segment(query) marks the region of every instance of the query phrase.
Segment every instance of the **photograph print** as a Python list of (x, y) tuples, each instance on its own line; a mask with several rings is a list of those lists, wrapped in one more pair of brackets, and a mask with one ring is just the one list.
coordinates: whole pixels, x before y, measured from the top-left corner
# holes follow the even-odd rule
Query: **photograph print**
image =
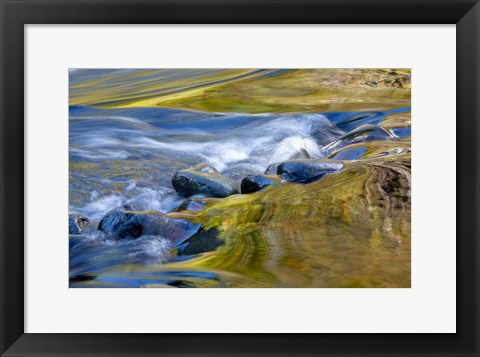
[(69, 288), (411, 288), (411, 70), (407, 68), (236, 69), (232, 68), (198, 69), (69, 68), (69, 77), (69, 272)]

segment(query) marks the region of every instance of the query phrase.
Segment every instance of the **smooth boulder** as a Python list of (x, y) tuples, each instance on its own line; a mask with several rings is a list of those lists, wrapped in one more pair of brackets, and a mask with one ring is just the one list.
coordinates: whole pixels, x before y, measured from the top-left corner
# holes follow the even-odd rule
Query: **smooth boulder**
[(242, 179), (241, 184), (241, 193), (244, 194), (256, 192), (261, 190), (279, 181), (279, 177), (270, 177), (262, 175), (249, 175)]
[(184, 201), (175, 209), (174, 208), (174, 212), (190, 211), (197, 212), (203, 210), (204, 207), (206, 203), (205, 201), (192, 199), (188, 199)]
[(238, 193), (235, 182), (229, 178), (221, 174), (214, 168), (208, 165), (200, 164), (188, 169), (175, 172), (172, 179), (172, 184), (177, 193), (182, 197), (190, 197), (196, 195), (203, 195), (207, 197), (211, 197), (220, 198), (229, 196)]
[(327, 175), (332, 174), (342, 169), (343, 165), (341, 162), (331, 160), (317, 159), (315, 160), (291, 160), (283, 162), (277, 167), (277, 173), (282, 179), (290, 182), (309, 183), (320, 179)]
[(139, 212), (121, 211), (116, 210), (108, 213), (103, 217), (98, 226), (98, 229), (113, 239), (136, 238), (146, 235), (150, 235), (161, 236), (171, 241), (176, 243), (187, 238), (197, 231), (199, 227), (187, 220), (179, 219), (167, 218), (164, 213), (156, 211)]

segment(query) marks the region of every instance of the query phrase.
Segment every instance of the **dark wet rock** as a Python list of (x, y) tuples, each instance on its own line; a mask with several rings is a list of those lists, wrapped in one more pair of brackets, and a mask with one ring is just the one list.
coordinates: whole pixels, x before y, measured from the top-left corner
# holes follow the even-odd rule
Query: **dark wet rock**
[(216, 198), (226, 197), (238, 193), (235, 182), (229, 178), (221, 174), (214, 168), (208, 165), (200, 164), (189, 169), (178, 171), (175, 173), (172, 179), (172, 185), (178, 194), (183, 197), (190, 197), (197, 194), (204, 195), (208, 197), (218, 197)]
[(241, 180), (241, 194), (251, 193), (259, 191), (268, 186), (272, 185), (281, 180), (276, 176), (271, 177), (260, 175), (250, 175)]
[(358, 159), (363, 156), (366, 152), (368, 148), (361, 146), (363, 147), (345, 148), (331, 156), (332, 159), (339, 160), (354, 160)]
[(177, 242), (188, 237), (195, 229), (195, 224), (187, 220), (168, 218), (163, 213), (155, 211), (141, 212), (117, 211), (111, 211), (103, 217), (98, 226), (98, 230), (102, 231), (108, 236), (116, 239), (133, 238), (137, 238), (144, 235), (152, 235), (165, 237), (171, 241)]
[(336, 161), (320, 159), (315, 160), (292, 160), (286, 161), (280, 164), (277, 169), (277, 174), (281, 176), (282, 179), (292, 182), (307, 183), (315, 181), (320, 179), (327, 175), (337, 172), (343, 167), (342, 163)]
[(266, 175), (275, 175), (277, 174), (277, 170), (279, 163), (271, 163), (266, 169), (264, 173)]
[(206, 203), (205, 201), (199, 200), (188, 199), (184, 201), (173, 211), (178, 212), (185, 211), (185, 210), (197, 212), (197, 211), (201, 211), (204, 207)]
[(382, 141), (387, 140), (393, 137), (391, 133), (385, 129), (376, 125), (368, 124), (357, 128), (341, 136), (336, 140), (323, 148), (323, 151), (329, 155), (333, 152), (352, 144), (371, 141)]
[(178, 255), (192, 255), (215, 250), (221, 245), (225, 244), (224, 240), (220, 239), (218, 230), (216, 228), (212, 228), (208, 230), (201, 230), (178, 246)]
[(139, 211), (139, 210), (135, 205), (131, 203), (126, 203), (128, 204), (123, 205), (122, 209), (126, 211)]
[(180, 280), (176, 280), (176, 281), (171, 282), (166, 285), (177, 288), (196, 288), (196, 286), (190, 283), (188, 283), (184, 281)]
[(128, 238), (137, 238), (147, 233), (143, 231), (146, 226), (151, 227), (156, 222), (146, 222), (146, 217), (136, 215), (132, 215), (129, 219), (124, 222), (119, 226), (117, 228), (112, 234), (115, 238), (119, 239)]
[(133, 212), (117, 210), (114, 210), (107, 213), (101, 220), (98, 225), (98, 229), (106, 234), (106, 235), (115, 236), (118, 229), (130, 219), (134, 214)]
[(69, 217), (69, 234), (77, 235), (82, 233), (82, 230), (86, 228), (89, 223), (88, 219), (77, 214), (70, 214)]

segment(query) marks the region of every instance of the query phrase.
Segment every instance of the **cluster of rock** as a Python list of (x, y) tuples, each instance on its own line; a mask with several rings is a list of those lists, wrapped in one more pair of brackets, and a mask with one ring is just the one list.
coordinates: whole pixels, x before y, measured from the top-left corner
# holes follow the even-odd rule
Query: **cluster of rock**
[[(181, 211), (185, 210), (198, 211), (203, 209), (205, 202), (193, 196), (220, 198), (227, 197), (238, 193), (247, 194), (259, 191), (267, 187), (284, 181), (302, 183), (309, 183), (340, 170), (344, 165), (339, 161), (319, 159), (297, 159), (269, 165), (263, 175), (249, 175), (242, 179), (239, 185), (231, 179), (223, 175), (214, 168), (205, 164), (196, 165), (188, 169), (178, 171), (173, 175), (172, 184), (179, 196), (187, 199), (174, 211)], [(165, 237), (176, 246), (178, 255), (191, 255), (213, 250), (224, 243), (216, 229), (205, 230), (201, 226), (184, 219), (170, 218), (163, 213), (158, 211), (139, 212), (130, 206), (125, 206), (121, 209), (116, 209), (109, 212), (100, 220), (96, 229), (102, 232), (108, 237), (116, 240), (123, 239), (133, 239), (148, 235), (156, 235)], [(70, 239), (71, 247), (79, 242), (79, 235), (92, 228), (91, 222), (86, 218), (76, 215), (69, 215), (69, 234), (74, 236)]]
[(205, 164), (196, 165), (188, 169), (178, 171), (173, 175), (172, 184), (177, 193), (182, 197), (190, 197), (196, 195), (219, 198), (228, 196), (239, 193), (245, 194), (259, 191), (267, 187), (283, 181), (302, 183), (309, 183), (320, 179), (326, 175), (334, 173), (340, 170), (344, 166), (340, 161), (321, 159), (295, 159), (269, 165), (263, 175), (249, 175), (243, 178), (239, 185), (231, 179), (221, 174), (214, 168)]

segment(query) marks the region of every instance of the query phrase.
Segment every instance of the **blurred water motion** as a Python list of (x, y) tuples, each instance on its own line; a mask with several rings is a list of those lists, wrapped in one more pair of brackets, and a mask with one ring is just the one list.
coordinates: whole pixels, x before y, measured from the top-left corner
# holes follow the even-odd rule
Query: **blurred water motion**
[[(94, 228), (70, 239), (70, 287), (410, 287), (410, 277), (410, 94), (407, 70), (284, 70), (277, 69), (108, 70), (70, 69), (69, 152), (69, 212), (87, 218), (93, 227), (111, 210), (127, 206), (139, 211), (161, 211), (172, 217), (195, 221), (195, 228), (187, 234), (194, 234), (200, 226), (218, 229), (225, 244), (213, 251), (191, 256), (177, 256), (175, 245), (163, 236), (143, 236), (135, 240), (111, 241)], [(236, 195), (221, 199), (202, 198), (204, 203), (193, 210), (171, 212), (185, 201), (177, 195), (170, 182), (174, 172), (201, 163), (209, 164), (238, 183), (246, 175), (262, 175), (269, 164), (285, 161), (305, 151), (311, 159), (329, 158), (343, 161), (345, 166), (341, 171), (305, 185), (286, 182), (252, 194)]]

